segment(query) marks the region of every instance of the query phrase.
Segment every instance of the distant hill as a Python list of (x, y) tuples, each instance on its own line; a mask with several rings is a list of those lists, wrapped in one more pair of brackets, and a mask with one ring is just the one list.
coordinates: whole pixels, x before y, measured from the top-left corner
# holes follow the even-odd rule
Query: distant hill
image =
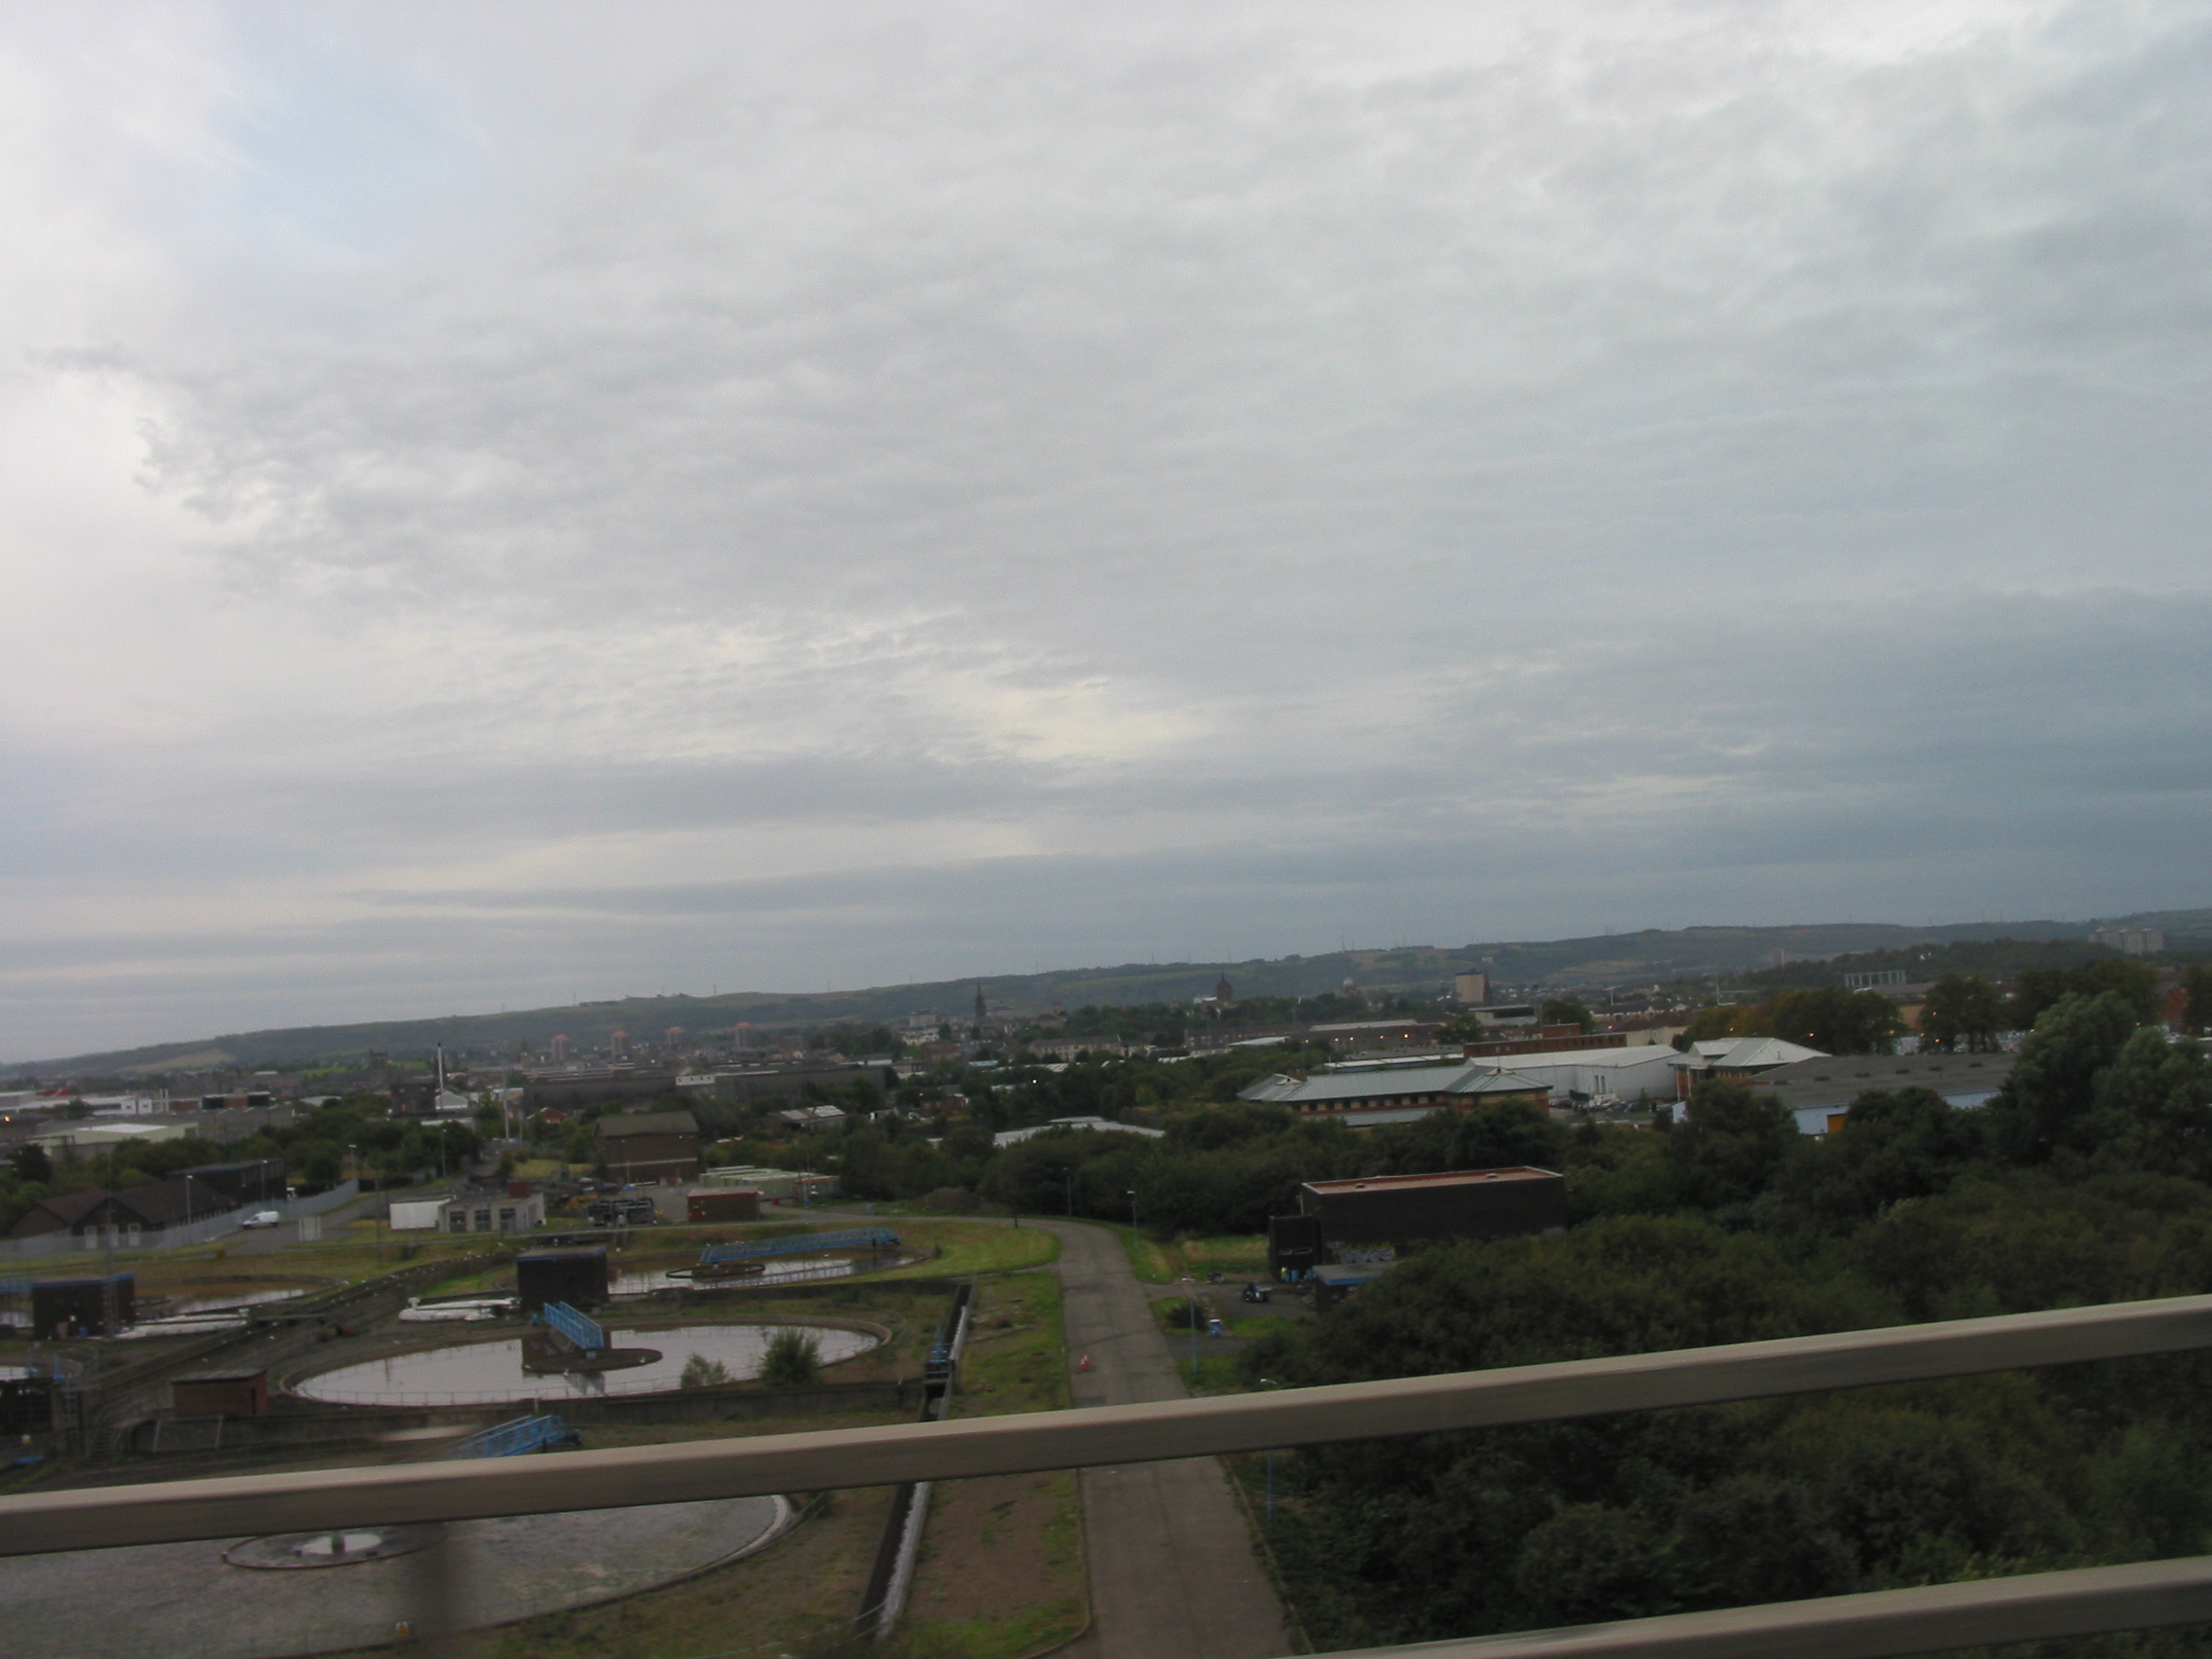
[[(2037, 920), (1915, 927), (1868, 923), (1657, 930), (1547, 941), (1500, 941), (1447, 948), (1424, 945), (1232, 962), (1128, 964), (1024, 975), (993, 975), (825, 993), (743, 993), (644, 997), (508, 1013), (252, 1031), (63, 1058), (0, 1064), (0, 1075), (119, 1076), (247, 1066), (287, 1067), (362, 1058), (375, 1051), (398, 1059), (420, 1058), (441, 1042), (455, 1055), (511, 1054), (523, 1041), (539, 1053), (557, 1033), (587, 1049), (624, 1030), (636, 1051), (649, 1050), (671, 1026), (682, 1026), (690, 1042), (728, 1032), (741, 1019), (762, 1030), (846, 1021), (881, 1021), (927, 1010), (955, 1020), (969, 1013), (978, 983), (993, 1007), (1037, 1014), (1051, 1007), (1174, 1002), (1211, 993), (1225, 974), (1240, 995), (1309, 995), (1338, 988), (1347, 977), (1362, 988), (1442, 992), (1456, 972), (1483, 969), (1500, 985), (1568, 987), (1652, 983), (1711, 973), (1744, 973), (1762, 967), (1779, 948), (1793, 962), (1933, 943), (2003, 939), (2075, 940), (2086, 939), (2093, 923)], [(2164, 928), (2172, 945), (2212, 947), (2212, 908), (2103, 918), (2127, 925)]]

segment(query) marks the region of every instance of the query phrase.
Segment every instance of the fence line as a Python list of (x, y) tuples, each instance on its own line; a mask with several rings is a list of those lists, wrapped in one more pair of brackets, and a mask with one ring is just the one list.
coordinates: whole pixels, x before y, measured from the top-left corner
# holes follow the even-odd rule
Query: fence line
[(0, 1260), (33, 1260), (105, 1252), (160, 1252), (202, 1243), (240, 1230), (246, 1218), (274, 1209), (285, 1219), (318, 1216), (351, 1203), (359, 1195), (357, 1181), (350, 1180), (323, 1193), (303, 1198), (255, 1201), (159, 1230), (143, 1230), (133, 1238), (116, 1230), (112, 1239), (96, 1232), (82, 1234), (60, 1232), (0, 1241)]

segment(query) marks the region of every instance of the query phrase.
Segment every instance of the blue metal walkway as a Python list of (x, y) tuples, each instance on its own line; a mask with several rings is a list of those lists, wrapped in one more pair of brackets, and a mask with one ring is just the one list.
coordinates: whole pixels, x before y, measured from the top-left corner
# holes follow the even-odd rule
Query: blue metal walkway
[(709, 1246), (700, 1256), (701, 1265), (839, 1249), (864, 1248), (879, 1250), (894, 1249), (900, 1244), (899, 1235), (885, 1229), (874, 1228), (764, 1239), (755, 1241)]
[(556, 1415), (527, 1416), (481, 1430), (457, 1443), (446, 1455), (452, 1458), (480, 1458), (515, 1456), (550, 1450), (558, 1446), (572, 1447), (580, 1443), (578, 1435)]
[(563, 1303), (546, 1303), (542, 1310), (543, 1321), (556, 1332), (575, 1345), (582, 1352), (593, 1353), (604, 1350), (608, 1346), (606, 1334), (598, 1324), (572, 1307)]

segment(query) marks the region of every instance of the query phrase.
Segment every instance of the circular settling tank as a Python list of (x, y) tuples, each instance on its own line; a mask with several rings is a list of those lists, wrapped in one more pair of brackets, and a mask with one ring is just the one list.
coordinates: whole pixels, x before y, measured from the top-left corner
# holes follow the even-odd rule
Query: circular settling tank
[[(10, 1659), (134, 1659), (190, 1654), (195, 1659), (272, 1659), (390, 1643), (400, 1621), (423, 1617), (421, 1564), (433, 1529), (367, 1526), (340, 1530), (37, 1555), (0, 1560), (0, 1607), (5, 1607)], [(450, 1525), (451, 1568), (462, 1624), (480, 1628), (634, 1594), (723, 1563), (767, 1543), (790, 1515), (781, 1498), (757, 1497), (462, 1522)]]
[(612, 1371), (535, 1373), (524, 1370), (522, 1338), (456, 1345), (392, 1355), (318, 1373), (292, 1384), (295, 1395), (326, 1403), (353, 1405), (431, 1405), (540, 1401), (552, 1407), (564, 1396), (626, 1395), (677, 1389), (693, 1355), (720, 1369), (728, 1382), (747, 1381), (759, 1375), (769, 1342), (781, 1331), (796, 1329), (815, 1340), (823, 1365), (853, 1357), (877, 1345), (877, 1337), (863, 1331), (830, 1327), (760, 1324), (705, 1324), (645, 1331), (608, 1331), (611, 1346), (656, 1348), (662, 1357), (650, 1363)]

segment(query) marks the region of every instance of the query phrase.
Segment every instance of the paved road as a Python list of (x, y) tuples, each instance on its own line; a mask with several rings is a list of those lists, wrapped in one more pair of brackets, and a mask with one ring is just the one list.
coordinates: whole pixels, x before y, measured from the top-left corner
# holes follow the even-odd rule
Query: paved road
[[(267, 1254), (295, 1249), (301, 1244), (297, 1222), (287, 1221), (275, 1228), (236, 1231), (211, 1241), (221, 1245), (231, 1254)], [(352, 1220), (371, 1214), (382, 1214), (388, 1198), (395, 1196), (380, 1192), (363, 1196), (352, 1202), (321, 1217), (323, 1239), (336, 1239)]]
[[(1063, 1652), (1065, 1659), (1272, 1659), (1291, 1650), (1280, 1604), (1255, 1554), (1248, 1524), (1216, 1458), (1202, 1458), (1082, 1470), (1082, 1493), (1094, 1618), (1090, 1631)], [(1018, 1225), (1044, 1228), (1059, 1237), (1064, 1322), (1071, 1368), (1088, 1352), (1092, 1369), (1071, 1372), (1073, 1403), (1081, 1407), (1181, 1398), (1187, 1393), (1161, 1331), (1117, 1235), (1107, 1229), (1072, 1222), (1024, 1218)], [(829, 1209), (822, 1219), (856, 1224), (878, 1217)]]
[[(1205, 1458), (1085, 1470), (1082, 1485), (1095, 1619), (1090, 1632), (1069, 1651), (1070, 1659), (1266, 1659), (1290, 1651), (1279, 1603), (1255, 1555), (1248, 1526), (1217, 1460)], [(1077, 1406), (1123, 1404), (1182, 1397), (1186, 1390), (1117, 1235), (1106, 1230), (1078, 1224), (1023, 1222), (1047, 1227), (1060, 1237), (1065, 1324), (1072, 1362), (1088, 1351), (1092, 1369), (1071, 1377)]]

